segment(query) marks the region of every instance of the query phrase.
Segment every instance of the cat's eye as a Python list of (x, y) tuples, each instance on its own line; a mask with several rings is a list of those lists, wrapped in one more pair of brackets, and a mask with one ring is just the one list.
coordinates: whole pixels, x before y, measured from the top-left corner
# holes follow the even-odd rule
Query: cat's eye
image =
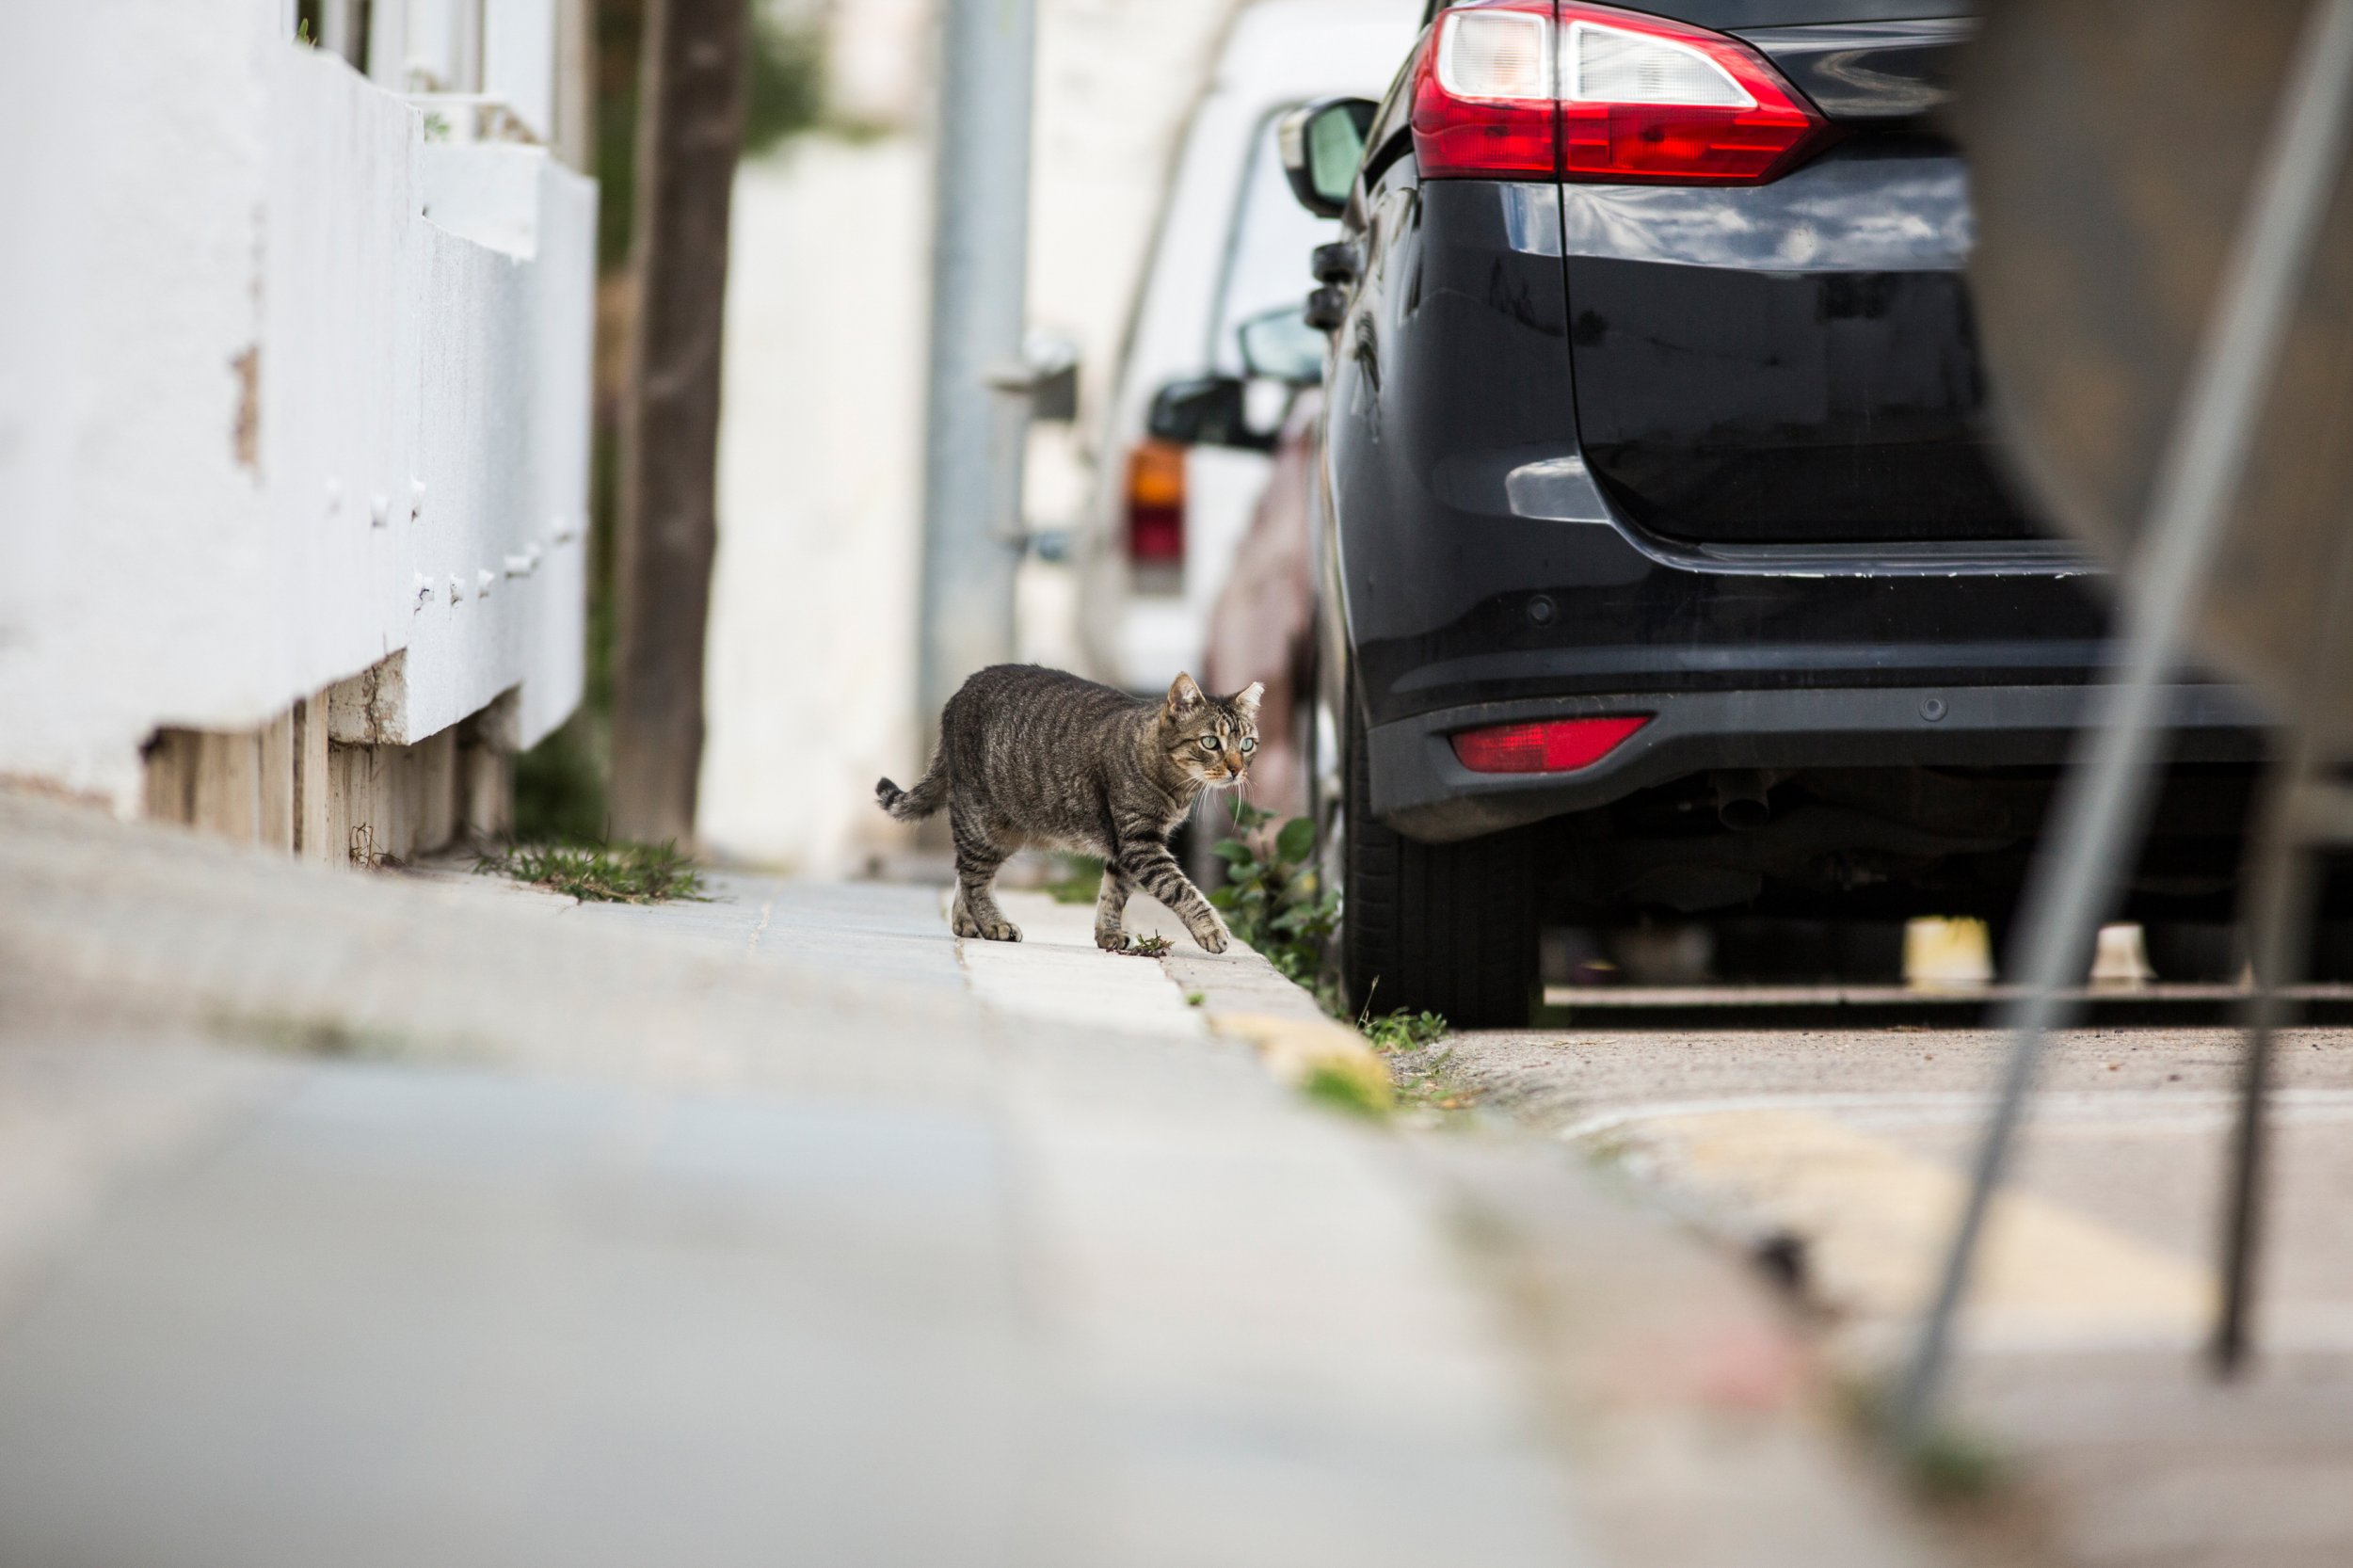
[(1245, 754), (1254, 752), (1257, 744), (1256, 738), (1246, 737), (1241, 742), (1241, 750)]
[(1204, 735), (1199, 738), (1199, 744), (1206, 752), (1215, 752), (1218, 748), (1218, 738), (1214, 735)]

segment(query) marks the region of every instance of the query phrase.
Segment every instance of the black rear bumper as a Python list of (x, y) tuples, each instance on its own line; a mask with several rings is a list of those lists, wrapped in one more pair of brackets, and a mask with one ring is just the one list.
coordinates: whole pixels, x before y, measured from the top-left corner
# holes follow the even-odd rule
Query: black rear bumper
[[(1367, 732), (1371, 813), (1381, 823), (1422, 842), (1454, 841), (1603, 805), (1643, 789), (1714, 769), (1940, 766), (1993, 767), (2061, 764), (2073, 756), (2094, 689), (2073, 683), (1694, 692), (1525, 699), (1450, 707), (1372, 726)], [(1574, 773), (1503, 775), (1474, 773), (1456, 760), (1449, 736), (1476, 727), (1530, 720), (1635, 713), (1652, 714), (1650, 722), (1602, 760)], [(2191, 762), (2256, 762), (2265, 755), (2265, 720), (2241, 690), (2198, 682), (2169, 687), (2163, 711), (2175, 731), (2172, 759)]]

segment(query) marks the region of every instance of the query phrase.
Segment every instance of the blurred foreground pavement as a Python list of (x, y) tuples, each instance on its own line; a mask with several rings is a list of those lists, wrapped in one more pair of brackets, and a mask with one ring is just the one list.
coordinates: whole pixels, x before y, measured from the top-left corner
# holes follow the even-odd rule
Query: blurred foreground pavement
[(1087, 909), (1008, 901), (1032, 939), (960, 954), (932, 888), (721, 879), (712, 904), (590, 907), (488, 880), (325, 872), (0, 792), (0, 1560), (12, 1568), (420, 1564), (1895, 1564), (1927, 1560), (1874, 1482), (1843, 1457), (1797, 1337), (1748, 1282), (1548, 1153), (1475, 1138), (1406, 1137), (1308, 1106), (1209, 1020), (1299, 1004), (1253, 955), (1113, 958), (1085, 947)]

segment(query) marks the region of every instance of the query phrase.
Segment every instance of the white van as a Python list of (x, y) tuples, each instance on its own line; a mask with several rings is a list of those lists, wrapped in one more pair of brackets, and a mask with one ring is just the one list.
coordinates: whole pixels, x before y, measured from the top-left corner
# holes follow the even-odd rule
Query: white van
[[(1266, 453), (1226, 445), (1176, 445), (1149, 437), (1146, 418), (1156, 395), (1176, 383), (1245, 376), (1237, 328), (1257, 315), (1302, 305), (1310, 288), (1309, 251), (1337, 235), (1337, 224), (1308, 216), (1289, 192), (1275, 144), (1275, 123), (1286, 109), (1328, 95), (1380, 98), (1413, 43), (1421, 0), (1260, 0), (1237, 15), (1208, 89), (1193, 114), (1100, 425), (1094, 431), (1095, 486), (1078, 544), (1080, 644), (1095, 678), (1138, 692), (1163, 691), (1180, 669), (1199, 670), (1209, 614), (1272, 465)], [(1251, 380), (1243, 390), (1249, 423), (1271, 440), (1289, 391), (1278, 382)]]

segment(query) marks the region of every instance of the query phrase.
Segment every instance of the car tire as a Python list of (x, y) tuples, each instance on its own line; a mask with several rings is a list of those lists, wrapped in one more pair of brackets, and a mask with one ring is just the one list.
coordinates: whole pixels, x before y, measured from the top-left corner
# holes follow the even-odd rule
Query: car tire
[(1537, 951), (1530, 835), (1524, 829), (1450, 844), (1421, 844), (1372, 821), (1368, 813), (1369, 781), (1364, 728), (1352, 695), (1347, 706), (1346, 775), (1340, 808), (1343, 898), (1339, 945), (1343, 984), (1352, 1012), (1430, 1011), (1459, 1028), (1525, 1027), (1535, 991)]

